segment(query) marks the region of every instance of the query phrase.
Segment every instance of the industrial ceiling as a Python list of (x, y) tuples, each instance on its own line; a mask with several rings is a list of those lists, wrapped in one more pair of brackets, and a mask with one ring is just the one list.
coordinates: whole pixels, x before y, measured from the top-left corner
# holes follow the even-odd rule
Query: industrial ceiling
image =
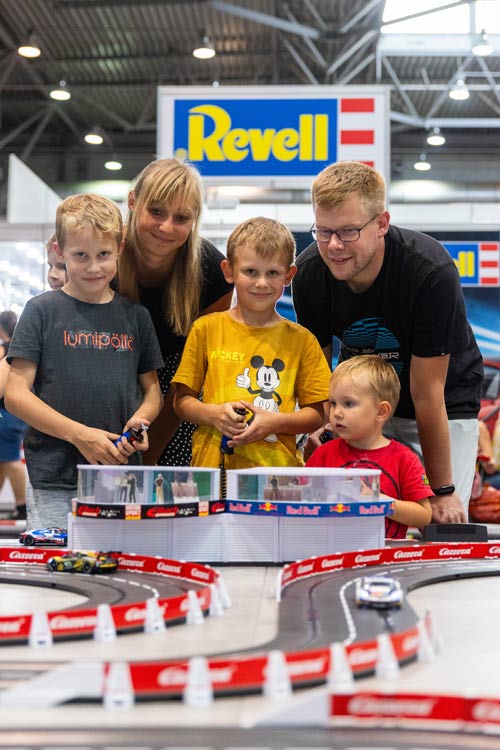
[[(472, 55), (470, 36), (391, 37), (380, 35), (385, 0), (235, 0), (231, 2), (215, 0), (0, 0), (0, 214), (4, 202), (7, 156), (13, 152), (55, 189), (78, 181), (110, 178), (103, 163), (113, 155), (124, 164), (118, 176), (129, 181), (156, 153), (156, 90), (161, 85), (384, 84), (391, 88), (391, 166), (393, 179), (414, 178), (413, 164), (423, 150), (428, 130), (438, 125), (446, 134), (446, 145), (432, 150), (433, 176), (476, 191), (497, 185), (500, 163), (500, 36), (490, 35), (494, 50), (487, 58)], [(217, 53), (211, 60), (196, 60), (191, 53), (203, 35), (209, 37)], [(31, 35), (41, 49), (40, 57), (30, 60), (20, 57), (16, 48)], [(464, 79), (471, 93), (468, 101), (452, 101), (447, 94), (457, 79)], [(69, 101), (55, 102), (48, 93), (62, 79), (72, 94)], [(84, 143), (83, 134), (97, 125), (103, 134), (105, 143), (95, 148)], [(473, 13), (474, 2), (460, 0), (447, 6), (467, 5)], [(413, 16), (422, 15), (417, 2)]]

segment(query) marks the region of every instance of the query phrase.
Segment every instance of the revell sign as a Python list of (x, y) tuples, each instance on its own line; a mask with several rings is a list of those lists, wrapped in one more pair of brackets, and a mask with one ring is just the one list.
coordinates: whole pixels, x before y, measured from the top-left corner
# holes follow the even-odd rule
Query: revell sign
[(463, 287), (491, 286), (497, 288), (500, 284), (500, 271), (499, 267), (500, 243), (492, 241), (469, 241), (463, 242), (443, 241), (442, 243), (452, 257), (457, 267)]
[(242, 178), (290, 178), (310, 184), (310, 179), (327, 165), (338, 160), (355, 159), (375, 166), (385, 173), (388, 159), (388, 125), (387, 92), (381, 87), (263, 87), (251, 89), (239, 87), (221, 88), (215, 96), (213, 88), (185, 89), (159, 87), (158, 152), (160, 156), (176, 156), (187, 159), (198, 167), (204, 178), (212, 178), (227, 183)]

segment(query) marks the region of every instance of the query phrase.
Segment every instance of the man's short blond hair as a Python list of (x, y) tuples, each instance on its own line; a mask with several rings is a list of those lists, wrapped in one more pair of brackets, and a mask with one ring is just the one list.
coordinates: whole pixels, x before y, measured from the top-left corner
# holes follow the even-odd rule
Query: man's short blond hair
[(255, 251), (258, 257), (268, 260), (273, 259), (280, 260), (288, 267), (292, 267), (295, 262), (296, 243), (292, 233), (285, 225), (278, 221), (264, 217), (257, 217), (247, 220), (238, 225), (229, 236), (227, 244), (227, 260), (233, 265), (238, 248), (248, 247)]
[(332, 164), (321, 171), (313, 181), (311, 190), (313, 207), (318, 206), (325, 209), (330, 209), (341, 204), (353, 194), (358, 195), (365, 210), (371, 214), (378, 214), (386, 209), (386, 183), (381, 174), (375, 169), (360, 162), (350, 161), (345, 161)]
[(384, 359), (376, 355), (361, 355), (341, 362), (333, 371), (330, 382), (330, 389), (344, 378), (350, 378), (355, 384), (359, 384), (360, 376), (365, 376), (376, 400), (389, 402), (391, 406), (391, 415), (393, 414), (399, 401), (400, 393), (400, 381), (393, 367)]
[(67, 197), (58, 207), (56, 213), (56, 237), (59, 248), (63, 249), (66, 241), (68, 232), (74, 232), (89, 227), (95, 232), (101, 235), (111, 235), (116, 241), (119, 246), (123, 236), (123, 222), (121, 214), (115, 203), (104, 197), (94, 194), (86, 193)]

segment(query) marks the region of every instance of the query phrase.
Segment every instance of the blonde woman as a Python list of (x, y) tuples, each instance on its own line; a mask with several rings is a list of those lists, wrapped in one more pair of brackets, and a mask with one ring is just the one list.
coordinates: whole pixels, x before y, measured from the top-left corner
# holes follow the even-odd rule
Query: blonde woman
[(200, 175), (192, 165), (175, 159), (162, 159), (150, 163), (138, 176), (128, 199), (129, 214), (124, 248), (119, 261), (118, 286), (120, 293), (144, 305), (151, 314), (159, 341), (165, 365), (159, 372), (160, 383), (165, 399), (162, 411), (149, 432), (150, 449), (145, 460), (150, 464), (173, 465), (189, 465), (191, 457), (191, 436), (195, 425), (180, 422), (172, 408), (173, 392), (170, 383), (181, 357), (188, 332), (194, 320), (201, 315), (230, 308), (233, 286), (225, 281), (220, 265), (224, 257), (211, 243), (199, 237), (199, 229), (203, 199), (203, 187)]

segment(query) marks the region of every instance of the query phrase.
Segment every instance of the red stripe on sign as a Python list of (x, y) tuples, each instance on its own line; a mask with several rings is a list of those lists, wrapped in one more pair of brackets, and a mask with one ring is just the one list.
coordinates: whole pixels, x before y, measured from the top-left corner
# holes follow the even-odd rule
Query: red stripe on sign
[(341, 112), (345, 113), (352, 112), (374, 112), (374, 98), (351, 98), (349, 99), (341, 99)]
[(496, 286), (500, 283), (498, 277), (494, 278), (490, 277), (484, 278), (480, 277), (481, 285), (492, 285)]
[(492, 244), (484, 243), (480, 243), (480, 250), (498, 251), (498, 244), (496, 243)]
[(340, 141), (341, 145), (374, 145), (374, 130), (342, 130), (340, 136)]
[(494, 260), (490, 261), (485, 260), (481, 260), (480, 264), (480, 268), (498, 268), (498, 261)]

